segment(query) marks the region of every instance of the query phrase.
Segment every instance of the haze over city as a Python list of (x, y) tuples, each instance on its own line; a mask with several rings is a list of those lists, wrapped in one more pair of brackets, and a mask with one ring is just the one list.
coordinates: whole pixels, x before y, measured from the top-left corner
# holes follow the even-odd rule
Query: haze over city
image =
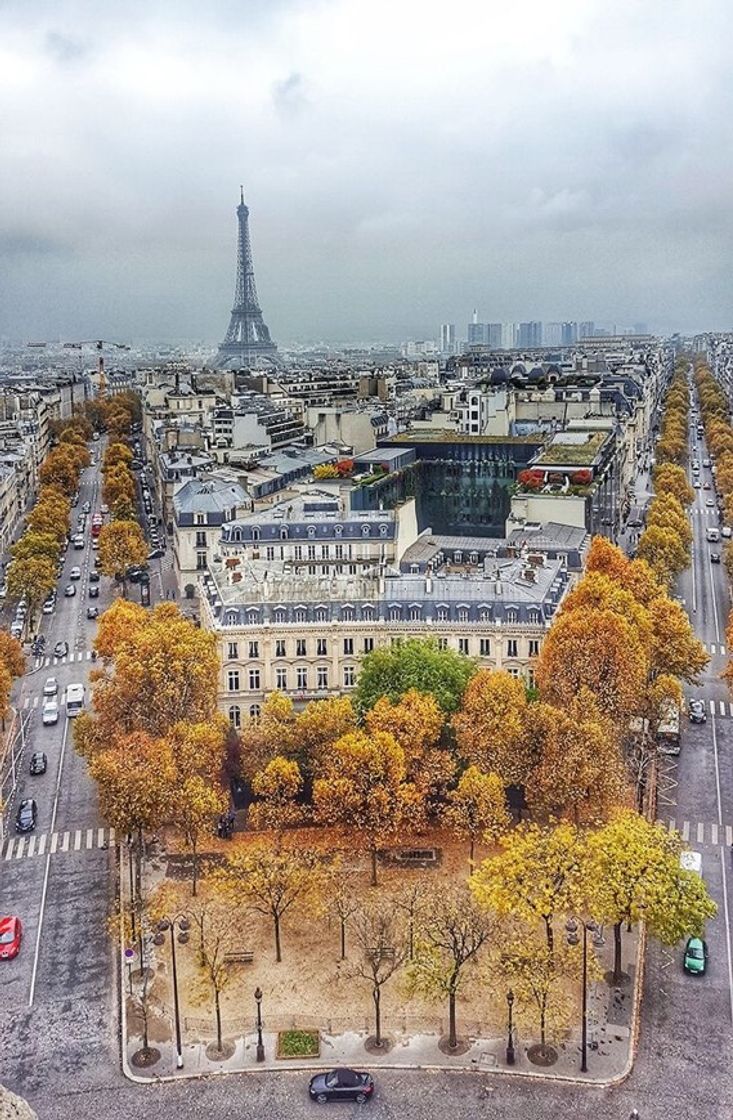
[(661, 333), (726, 327), (731, 303), (731, 97), (729, 75), (730, 5), (723, 1), (560, 0), (551, 6), (532, 0), (507, 5), (459, 0), (452, 5), (355, 0), (126, 4), (120, 7), (78, 0), (8, 3), (0, 13), (0, 110), (3, 156), (0, 177), (0, 333), (12, 338), (95, 337), (220, 340), (226, 327), (234, 280), (235, 209), (241, 182), (245, 183), (260, 299), (274, 338), (281, 343), (434, 337), (440, 322), (466, 323), (475, 305), (486, 321), (588, 319), (610, 324), (642, 321)]

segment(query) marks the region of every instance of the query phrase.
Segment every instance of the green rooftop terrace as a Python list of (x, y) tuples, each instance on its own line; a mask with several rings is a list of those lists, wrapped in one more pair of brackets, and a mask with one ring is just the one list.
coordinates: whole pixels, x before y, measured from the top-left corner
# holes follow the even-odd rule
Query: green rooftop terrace
[(585, 441), (576, 443), (572, 442), (564, 443), (560, 440), (545, 448), (531, 465), (535, 467), (550, 466), (590, 466), (595, 460), (607, 436), (607, 432), (592, 432)]

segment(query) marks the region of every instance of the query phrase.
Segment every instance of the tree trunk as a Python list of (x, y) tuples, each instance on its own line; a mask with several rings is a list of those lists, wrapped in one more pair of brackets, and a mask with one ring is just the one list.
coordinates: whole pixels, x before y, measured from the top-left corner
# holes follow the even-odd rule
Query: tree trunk
[(191, 835), (192, 861), (192, 894), (195, 898), (197, 894), (197, 843), (195, 835)]
[(456, 1049), (458, 1042), (457, 1038), (456, 1015), (456, 993), (455, 989), (452, 985), (449, 991), (449, 1033), (448, 1044), (450, 1049)]
[(377, 850), (375, 845), (371, 849), (371, 885), (375, 887), (378, 885), (377, 870)]
[(122, 592), (122, 598), (126, 600), (126, 580), (123, 578), (121, 582)]
[(276, 953), (276, 960), (279, 964), (282, 960), (281, 953), (280, 924), (280, 917), (279, 913), (273, 914), (275, 935)]
[(469, 857), (469, 865), (470, 873), (472, 874), (474, 870), (475, 860), (475, 839), (472, 834), (470, 838)]
[(340, 919), (340, 960), (346, 960), (346, 922), (343, 916)]
[(614, 924), (614, 956), (613, 979), (614, 984), (619, 984), (621, 980), (621, 974), (622, 970), (621, 965), (622, 935), (622, 921), (619, 921)]
[(375, 985), (372, 992), (375, 1010), (375, 1045), (380, 1048), (382, 1044), (381, 1027), (381, 989), (379, 985)]
[(540, 1005), (540, 1036), (541, 1052), (544, 1057), (546, 1053), (546, 999), (543, 998)]
[(222, 1050), (222, 1032), (221, 1021), (220, 994), (218, 988), (215, 987), (214, 993), (215, 999), (216, 1026), (217, 1032), (217, 1048), (220, 1054)]
[(554, 953), (554, 935), (551, 918), (544, 917), (544, 919), (546, 930), (547, 945), (551, 955)]
[(408, 955), (410, 961), (414, 960), (414, 916), (412, 912), (410, 912), (409, 925), (409, 940)]

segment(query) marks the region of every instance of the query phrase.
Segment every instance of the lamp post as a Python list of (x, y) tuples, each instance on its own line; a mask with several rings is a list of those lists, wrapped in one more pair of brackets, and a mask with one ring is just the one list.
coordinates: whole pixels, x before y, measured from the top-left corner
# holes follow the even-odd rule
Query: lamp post
[(582, 926), (582, 1015), (581, 1054), (581, 1072), (587, 1072), (587, 935), (589, 931), (596, 935), (594, 943), (599, 945), (603, 944), (602, 932), (596, 922), (591, 919), (578, 921), (570, 917), (566, 924), (567, 939), (568, 945), (577, 945), (580, 939), (578, 932), (578, 924)]
[(257, 1031), (258, 1037), (256, 1053), (256, 1058), (257, 1062), (263, 1062), (265, 1059), (265, 1052), (262, 1033), (262, 1025), (261, 1006), (263, 995), (261, 988), (258, 986), (255, 990), (254, 994), (257, 1010)]
[(508, 1039), (506, 1051), (506, 1063), (511, 1066), (515, 1064), (515, 1050), (513, 1040), (513, 1012), (514, 994), (511, 988), (507, 993), (506, 997), (508, 1008)]
[(185, 943), (188, 939), (189, 921), (185, 915), (177, 915), (173, 918), (163, 917), (158, 924), (158, 931), (161, 936), (170, 929), (174, 1007), (176, 1043), (176, 1065), (178, 1069), (183, 1068), (183, 1061), (181, 1039), (181, 1032), (178, 985), (176, 951), (175, 942), (175, 927), (178, 926), (181, 943)]

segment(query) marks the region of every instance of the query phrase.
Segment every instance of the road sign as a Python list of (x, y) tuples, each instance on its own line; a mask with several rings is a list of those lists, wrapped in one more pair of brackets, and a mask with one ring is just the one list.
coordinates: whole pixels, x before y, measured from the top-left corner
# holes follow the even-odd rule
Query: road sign
[(124, 953), (125, 963), (130, 964), (134, 963), (136, 956), (136, 952), (134, 948), (127, 947), (129, 948), (125, 948)]

